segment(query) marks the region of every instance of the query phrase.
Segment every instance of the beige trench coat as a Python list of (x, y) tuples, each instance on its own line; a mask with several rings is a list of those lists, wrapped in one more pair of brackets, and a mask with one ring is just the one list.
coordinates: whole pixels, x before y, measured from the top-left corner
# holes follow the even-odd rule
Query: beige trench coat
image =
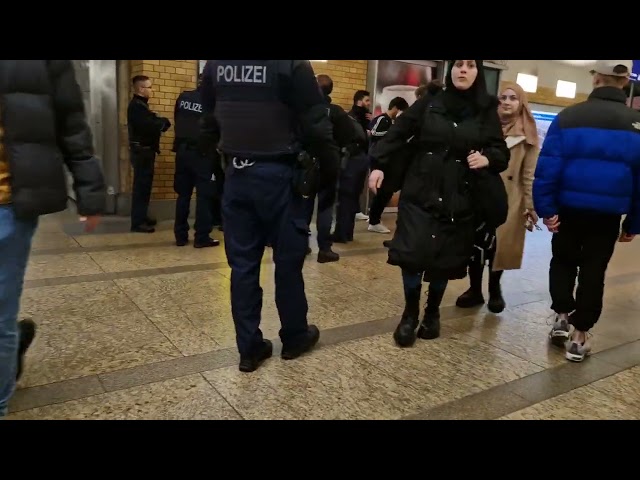
[(509, 207), (507, 221), (497, 231), (497, 247), (493, 267), (493, 271), (508, 270), (516, 270), (521, 268), (523, 256), (526, 230), (525, 225), (526, 219), (523, 213), (528, 209), (533, 211), (532, 187), (539, 151), (537, 147), (527, 144), (524, 136), (515, 137), (511, 136), (505, 139), (511, 153), (508, 169), (501, 174), (508, 196)]

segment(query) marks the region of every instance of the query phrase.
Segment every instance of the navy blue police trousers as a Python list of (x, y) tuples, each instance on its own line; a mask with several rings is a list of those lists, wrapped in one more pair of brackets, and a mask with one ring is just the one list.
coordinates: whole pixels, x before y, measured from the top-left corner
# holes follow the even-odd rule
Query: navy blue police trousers
[(176, 160), (174, 180), (174, 189), (177, 194), (174, 228), (174, 233), (177, 241), (187, 240), (190, 226), (188, 221), (190, 210), (190, 204), (194, 188), (196, 192), (196, 207), (194, 228), (195, 232), (195, 243), (206, 243), (210, 237), (213, 226), (212, 212), (211, 207), (215, 191), (215, 184), (212, 180), (213, 170), (213, 158), (201, 154), (195, 149), (185, 145), (179, 147), (176, 156)]
[(342, 169), (339, 181), (338, 194), (338, 204), (336, 214), (336, 223), (334, 231), (334, 240), (344, 242), (353, 240), (355, 225), (355, 216), (360, 210), (360, 197), (365, 187), (365, 182), (369, 168), (370, 161), (367, 155), (360, 154), (348, 159), (345, 168)]
[(264, 341), (260, 328), (263, 293), (260, 283), (261, 263), (267, 243), (272, 246), (275, 269), (275, 300), (281, 322), (280, 337), (284, 345), (295, 345), (304, 340), (308, 330), (307, 314), (308, 308), (302, 271), (308, 243), (308, 228), (306, 203), (293, 189), (294, 161), (274, 161), (252, 162), (235, 159), (226, 170), (222, 207), (225, 247), (228, 263), (231, 268), (231, 304), (236, 333), (237, 346), (241, 355), (250, 355)]

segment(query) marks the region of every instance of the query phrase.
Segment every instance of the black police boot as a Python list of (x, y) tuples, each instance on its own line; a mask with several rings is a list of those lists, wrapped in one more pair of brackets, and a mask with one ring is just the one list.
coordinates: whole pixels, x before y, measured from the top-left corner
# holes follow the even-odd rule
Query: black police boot
[(405, 289), (405, 308), (400, 321), (393, 335), (394, 340), (399, 347), (404, 348), (410, 347), (415, 343), (416, 337), (415, 331), (419, 322), (419, 308), (421, 291), (422, 285), (420, 284), (416, 289)]
[(16, 380), (20, 379), (23, 371), (24, 359), (26, 352), (32, 343), (36, 333), (36, 325), (31, 319), (25, 319), (18, 322), (19, 339), (17, 365), (17, 369)]
[(176, 246), (181, 247), (186, 245), (189, 243), (188, 238), (179, 238), (181, 239), (176, 239)]
[(194, 241), (194, 248), (205, 248), (218, 246), (220, 245), (220, 241), (210, 238), (209, 238), (204, 241)]
[(283, 344), (281, 355), (282, 360), (292, 360), (297, 358), (313, 349), (318, 342), (320, 337), (320, 332), (317, 326), (309, 324), (307, 334), (302, 340), (295, 344)]
[(470, 288), (465, 292), (459, 296), (456, 302), (456, 306), (460, 308), (472, 308), (484, 305), (485, 301), (482, 291), (482, 283), (484, 264), (474, 261), (473, 260), (469, 267)]
[(318, 253), (317, 258), (317, 262), (320, 263), (326, 263), (339, 261), (340, 257), (340, 255), (330, 249), (326, 250), (320, 250)]
[(502, 313), (507, 306), (502, 294), (500, 281), (503, 271), (491, 271), (489, 275), (489, 295), (488, 308), (490, 312), (497, 314)]
[(143, 224), (136, 227), (131, 228), (131, 232), (140, 233), (153, 233), (155, 232), (155, 228), (151, 226), (146, 224)]
[(153, 218), (154, 217), (147, 216), (146, 221), (145, 219), (145, 224), (149, 226), (153, 227), (157, 225), (157, 219)]
[(425, 309), (424, 317), (417, 333), (418, 338), (426, 340), (435, 339), (440, 336), (440, 307), (445, 291), (434, 290), (430, 283), (429, 287), (427, 303)]
[(239, 365), (239, 369), (241, 372), (248, 373), (255, 371), (260, 367), (262, 363), (271, 357), (273, 353), (273, 345), (271, 341), (264, 339), (261, 345), (249, 355), (241, 356)]

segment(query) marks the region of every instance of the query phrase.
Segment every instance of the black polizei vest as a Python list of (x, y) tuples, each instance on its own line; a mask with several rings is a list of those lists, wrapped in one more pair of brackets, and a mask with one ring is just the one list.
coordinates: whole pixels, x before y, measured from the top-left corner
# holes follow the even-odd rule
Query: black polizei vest
[(297, 133), (298, 123), (292, 110), (285, 103), (284, 95), (290, 86), (285, 84), (292, 74), (293, 60), (213, 60), (212, 79), (216, 97), (215, 116), (220, 127), (221, 133), (219, 148), (224, 153), (244, 158), (270, 157), (294, 154), (300, 152), (300, 144)]
[(175, 139), (176, 145), (184, 144), (191, 145), (196, 145), (200, 131), (200, 126), (199, 122), (203, 112), (201, 100), (201, 95), (199, 91), (195, 90), (193, 91), (186, 91), (180, 94), (176, 102), (175, 127)]

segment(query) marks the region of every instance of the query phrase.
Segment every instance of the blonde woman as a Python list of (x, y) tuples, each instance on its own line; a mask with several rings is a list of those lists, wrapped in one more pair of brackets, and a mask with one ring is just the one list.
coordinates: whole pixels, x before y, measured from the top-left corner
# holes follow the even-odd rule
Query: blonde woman
[(525, 239), (525, 229), (532, 230), (538, 219), (533, 207), (532, 187), (539, 151), (539, 141), (536, 124), (529, 106), (525, 91), (517, 83), (506, 83), (501, 87), (498, 110), (506, 143), (510, 150), (510, 159), (508, 169), (501, 174), (508, 194), (509, 206), (507, 221), (497, 230), (495, 250), (475, 255), (469, 268), (470, 288), (457, 299), (457, 306), (461, 308), (471, 308), (483, 305), (485, 301), (482, 290), (482, 278), (485, 264), (483, 260), (488, 259), (489, 269), (489, 297), (488, 308), (492, 313), (501, 313), (506, 306), (501, 290), (500, 280), (504, 270), (516, 270), (521, 268)]

